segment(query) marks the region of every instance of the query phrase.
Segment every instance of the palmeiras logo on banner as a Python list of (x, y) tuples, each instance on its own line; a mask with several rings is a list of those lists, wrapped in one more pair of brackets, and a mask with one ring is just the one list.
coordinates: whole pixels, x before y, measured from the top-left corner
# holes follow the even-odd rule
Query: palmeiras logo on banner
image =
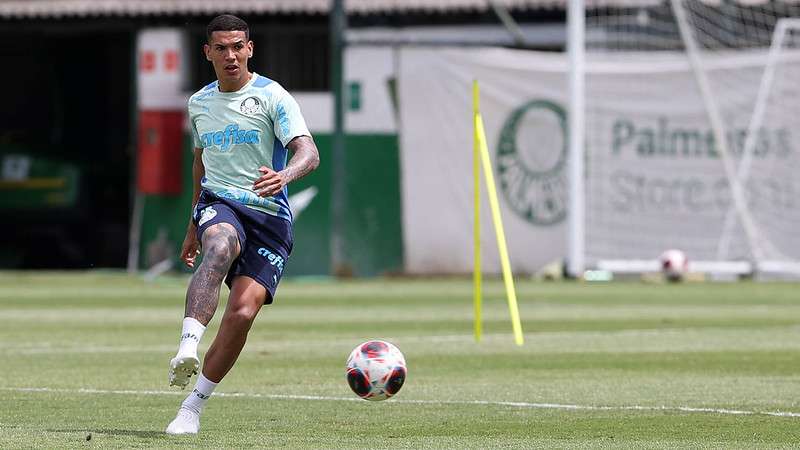
[(553, 102), (545, 100), (533, 100), (515, 109), (505, 121), (500, 136), (497, 153), (497, 167), (502, 192), (516, 214), (535, 225), (547, 226), (559, 223), (566, 217), (567, 191), (567, 181), (565, 172), (568, 149), (566, 114), (564, 108)]

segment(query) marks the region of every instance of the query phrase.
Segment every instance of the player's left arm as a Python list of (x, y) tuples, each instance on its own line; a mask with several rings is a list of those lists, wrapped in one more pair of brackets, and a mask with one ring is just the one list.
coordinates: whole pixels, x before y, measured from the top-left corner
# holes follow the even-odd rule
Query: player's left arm
[(319, 152), (312, 138), (309, 136), (302, 135), (294, 138), (285, 146), (292, 154), (287, 166), (283, 169), (277, 172), (265, 166), (263, 166), (258, 169), (261, 175), (255, 182), (253, 188), (256, 193), (262, 197), (266, 197), (276, 195), (287, 185), (293, 181), (303, 177), (317, 168), (319, 164)]
[(264, 197), (276, 195), (284, 189), (287, 184), (306, 175), (315, 169), (319, 164), (319, 153), (307, 127), (299, 106), (295, 99), (277, 84), (273, 94), (268, 100), (264, 111), (268, 120), (272, 121), (275, 136), (292, 155), (285, 168), (276, 171), (266, 166), (259, 167), (259, 177), (255, 180), (253, 188), (257, 195)]

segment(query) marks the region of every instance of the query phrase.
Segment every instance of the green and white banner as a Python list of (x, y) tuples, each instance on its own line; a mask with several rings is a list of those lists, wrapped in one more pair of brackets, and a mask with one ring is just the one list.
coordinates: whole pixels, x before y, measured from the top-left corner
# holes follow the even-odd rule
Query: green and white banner
[[(567, 144), (565, 115), (566, 85), (564, 58), (554, 55), (539, 55), (495, 49), (446, 50), (409, 48), (401, 51), (399, 76), (400, 132), (405, 270), (410, 273), (464, 273), (472, 270), (473, 252), (473, 159), (472, 80), (479, 80), (481, 93), (480, 103), (498, 186), (498, 192), (512, 268), (515, 273), (532, 273), (549, 262), (563, 257), (566, 249), (567, 180), (566, 175)], [(486, 194), (482, 197), (482, 248), (484, 268), (488, 272), (500, 273), (500, 263)]]
[[(533, 272), (549, 261), (566, 257), (567, 165), (568, 69), (566, 55), (501, 49), (408, 49), (401, 51), (399, 83), (400, 128), (405, 268), (410, 273), (457, 273), (472, 270), (472, 158), (471, 81), (477, 78), (481, 87), (481, 111), (484, 118), (514, 271)], [(589, 264), (601, 259), (654, 259), (667, 248), (681, 248), (693, 260), (716, 260), (722, 234), (730, 237), (727, 254), (731, 258), (750, 258), (750, 249), (737, 219), (726, 234), (725, 218), (731, 209), (731, 190), (695, 76), (684, 54), (616, 54), (601, 60), (586, 61), (586, 251)], [(757, 225), (758, 239), (790, 258), (800, 257), (800, 205), (797, 172), (800, 167), (800, 134), (795, 125), (800, 107), (789, 98), (797, 95), (798, 64), (795, 55), (787, 55), (772, 84), (762, 126), (758, 129), (745, 187), (747, 210)], [(739, 166), (766, 58), (764, 52), (710, 57), (703, 60), (716, 105), (723, 118), (733, 167)], [(500, 272), (487, 204), (484, 197), (483, 247), (486, 270)]]

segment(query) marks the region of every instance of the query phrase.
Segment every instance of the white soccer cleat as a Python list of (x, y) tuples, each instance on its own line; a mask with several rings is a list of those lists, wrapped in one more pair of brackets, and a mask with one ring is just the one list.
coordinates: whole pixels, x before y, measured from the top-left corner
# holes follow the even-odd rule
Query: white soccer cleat
[(199, 358), (194, 355), (186, 355), (184, 356), (178, 355), (170, 361), (169, 372), (169, 386), (177, 386), (182, 389), (186, 387), (190, 380), (192, 375), (196, 374), (199, 368), (200, 364)]
[(175, 418), (167, 427), (165, 431), (167, 434), (174, 435), (178, 435), (197, 434), (199, 430), (199, 414), (187, 408), (181, 407), (178, 412)]

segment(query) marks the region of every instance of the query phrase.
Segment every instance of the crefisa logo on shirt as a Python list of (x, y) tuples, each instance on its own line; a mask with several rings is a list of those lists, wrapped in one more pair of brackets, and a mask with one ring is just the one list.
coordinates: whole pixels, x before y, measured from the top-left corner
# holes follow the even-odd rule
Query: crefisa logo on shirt
[(240, 130), (238, 124), (229, 124), (222, 131), (208, 132), (201, 135), (201, 143), (204, 148), (214, 146), (218, 146), (220, 151), (228, 151), (232, 145), (239, 144), (258, 144), (260, 141), (260, 130), (256, 129), (252, 130)]
[(253, 115), (257, 113), (261, 110), (261, 105), (259, 100), (256, 96), (252, 96), (247, 98), (241, 102), (240, 107), (241, 112), (247, 115)]

